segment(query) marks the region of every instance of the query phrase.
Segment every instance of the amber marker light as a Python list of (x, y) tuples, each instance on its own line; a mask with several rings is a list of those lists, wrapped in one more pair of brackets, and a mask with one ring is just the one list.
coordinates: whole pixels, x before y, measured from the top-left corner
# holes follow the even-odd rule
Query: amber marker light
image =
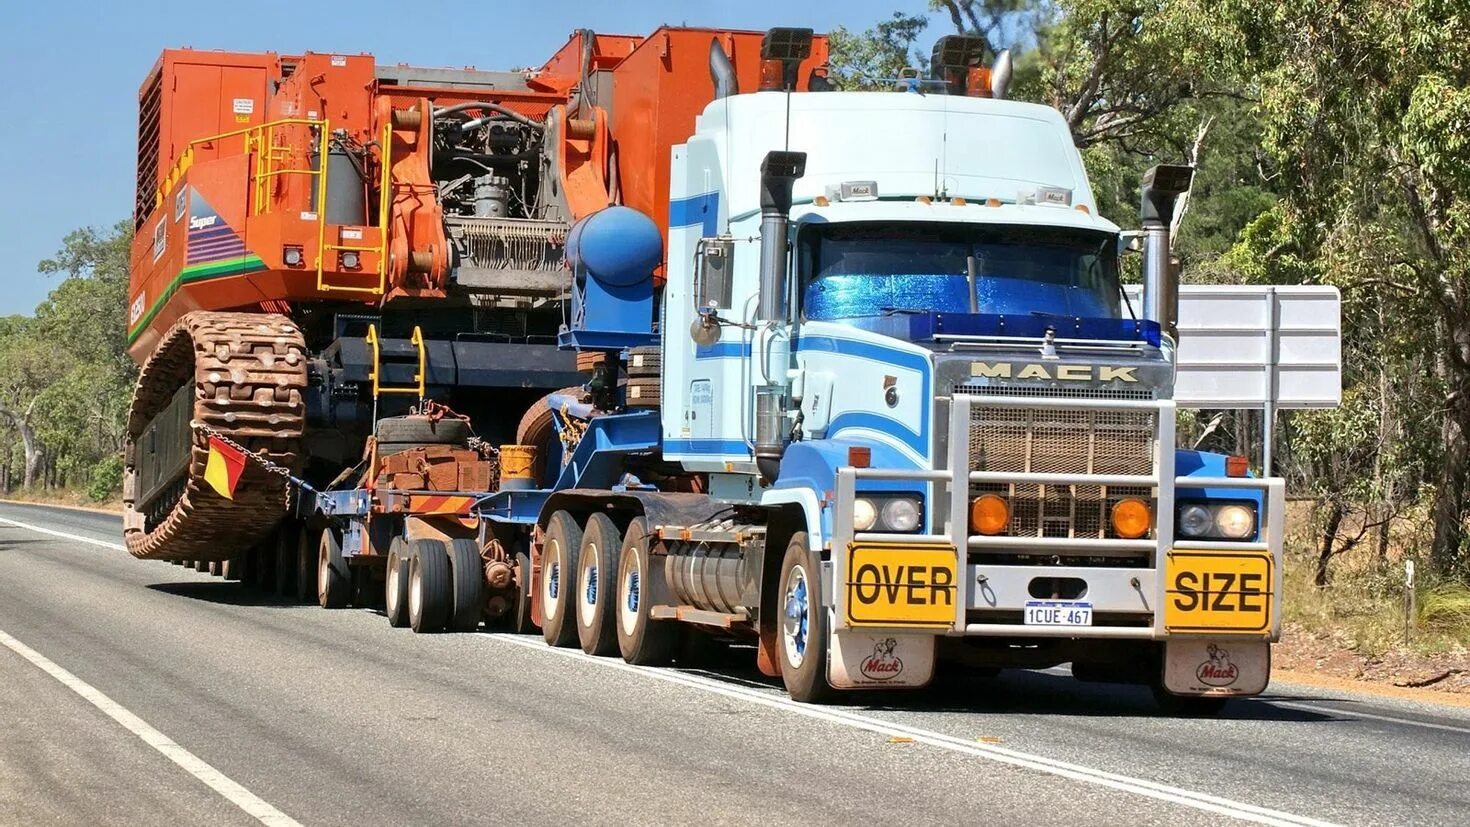
[(999, 535), (1007, 528), (1010, 518), (1008, 502), (997, 494), (984, 494), (973, 500), (970, 511), (970, 523), (972, 530), (983, 535)]
[(1112, 525), (1116, 534), (1126, 539), (1136, 539), (1145, 536), (1150, 528), (1152, 516), (1149, 506), (1141, 500), (1129, 498), (1121, 500), (1112, 508)]

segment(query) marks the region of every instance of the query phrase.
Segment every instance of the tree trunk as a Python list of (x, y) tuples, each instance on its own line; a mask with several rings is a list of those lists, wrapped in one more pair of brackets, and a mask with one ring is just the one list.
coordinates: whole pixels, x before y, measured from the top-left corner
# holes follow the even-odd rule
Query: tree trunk
[[(1441, 474), (1433, 508), (1434, 537), (1431, 550), (1431, 566), (1438, 572), (1450, 571), (1460, 558), (1465, 536), (1464, 519), (1466, 507), (1466, 488), (1470, 481), (1470, 377), (1463, 375), (1468, 367), (1464, 360), (1452, 359), (1450, 377), (1453, 389), (1447, 399), (1448, 406), (1442, 428), (1442, 443)], [(1470, 330), (1465, 330), (1463, 338), (1470, 340)]]
[(1322, 536), (1318, 559), (1316, 565), (1314, 581), (1317, 587), (1327, 587), (1329, 580), (1328, 564), (1336, 552), (1336, 541), (1344, 515), (1344, 509), (1339, 503), (1333, 502), (1328, 504), (1328, 513)]
[(18, 420), (16, 427), (20, 434), (24, 452), (24, 468), (22, 486), (29, 489), (35, 483), (37, 474), (41, 467), (44, 454), (42, 447), (33, 429), (29, 424)]

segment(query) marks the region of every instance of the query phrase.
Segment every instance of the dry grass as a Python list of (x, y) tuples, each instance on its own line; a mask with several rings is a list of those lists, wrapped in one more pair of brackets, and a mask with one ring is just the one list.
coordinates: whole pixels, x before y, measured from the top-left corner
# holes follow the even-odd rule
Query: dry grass
[(116, 494), (101, 502), (95, 501), (83, 490), (62, 489), (58, 490), (24, 489), (17, 489), (0, 497), (0, 498), (14, 501), (50, 505), (58, 505), (108, 511), (120, 512), (122, 508), (121, 494)]

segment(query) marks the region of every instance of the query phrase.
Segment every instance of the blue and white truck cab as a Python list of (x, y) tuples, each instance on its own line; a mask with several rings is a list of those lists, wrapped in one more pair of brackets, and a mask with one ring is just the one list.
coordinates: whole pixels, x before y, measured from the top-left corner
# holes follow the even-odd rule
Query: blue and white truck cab
[(1173, 695), (1248, 695), (1264, 690), (1279, 622), (1284, 483), (1248, 476), (1242, 459), (1175, 449), (1173, 389), (1177, 290), (1168, 257), (1168, 226), (1174, 198), (1188, 188), (1192, 169), (1160, 166), (1144, 181), (1145, 281), (1141, 303), (1130, 300), (1119, 283), (1120, 229), (1099, 216), (1083, 166), (1063, 118), (1048, 106), (940, 92), (758, 93), (717, 98), (703, 113), (691, 138), (673, 152), (668, 278), (662, 301), (662, 456), (709, 478), (709, 494), (721, 501), (797, 511), (807, 549), (779, 573), (774, 606), (749, 607), (752, 614), (780, 611), (780, 668), (797, 697), (818, 697), (823, 687), (918, 686), (930, 681), (938, 639), (968, 638), (971, 654), (997, 666), (1072, 663), (1078, 676), (1135, 677)]

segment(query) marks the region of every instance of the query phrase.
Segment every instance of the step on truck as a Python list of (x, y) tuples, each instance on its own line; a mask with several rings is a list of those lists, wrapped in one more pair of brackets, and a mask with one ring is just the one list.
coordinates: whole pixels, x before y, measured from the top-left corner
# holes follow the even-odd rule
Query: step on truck
[[(1168, 241), (1177, 201), (1191, 186), (1192, 168), (1159, 164), (1141, 180), (1141, 231), (1126, 232), (1100, 216), (1080, 156), (1056, 110), (1006, 98), (1011, 63), (979, 39), (948, 35), (935, 44), (929, 76), (907, 71), (883, 91), (837, 91), (827, 77), (825, 38), (803, 28), (750, 32), (663, 28), (644, 38), (579, 31), (540, 69), (505, 73), (378, 66), (370, 56), (166, 52), (140, 93), (139, 193), (129, 335), (143, 368), (128, 428), (125, 538), (136, 557), (203, 564), (332, 606), (382, 606), (391, 624), (425, 632), (500, 626), (645, 666), (687, 660), (706, 647), (737, 643), (796, 699), (817, 702), (846, 691), (927, 686), (941, 660), (983, 668), (1071, 666), (1076, 678), (1148, 684), (1165, 704), (1200, 710), (1264, 690), (1280, 625), (1284, 483), (1238, 457), (1176, 448), (1177, 407), (1261, 407), (1332, 405), (1337, 399), (1336, 293), (1318, 288), (1180, 288)], [(240, 447), (247, 461), (234, 491), (216, 491), (205, 472), (217, 440)], [(1142, 286), (1123, 285), (1123, 258), (1141, 252)]]

